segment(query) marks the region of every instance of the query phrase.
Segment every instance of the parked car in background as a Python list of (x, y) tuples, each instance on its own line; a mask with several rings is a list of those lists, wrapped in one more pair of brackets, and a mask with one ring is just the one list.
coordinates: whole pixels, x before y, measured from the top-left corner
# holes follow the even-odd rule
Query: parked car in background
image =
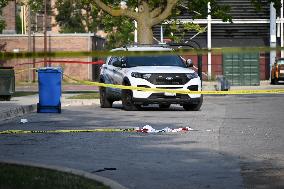
[(281, 59), (277, 59), (273, 65), (271, 71), (271, 84), (278, 84), (279, 81), (284, 81), (284, 58), (279, 58)]

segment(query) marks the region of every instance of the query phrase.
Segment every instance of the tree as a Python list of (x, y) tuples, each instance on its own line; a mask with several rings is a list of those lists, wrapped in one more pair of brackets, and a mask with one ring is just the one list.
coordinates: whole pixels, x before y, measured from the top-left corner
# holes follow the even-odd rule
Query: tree
[[(169, 18), (176, 9), (178, 3), (186, 4), (189, 10), (199, 12), (199, 17), (203, 17), (207, 15), (207, 3), (211, 1), (212, 8), (210, 14), (225, 20), (231, 19), (226, 12), (228, 9), (228, 7), (222, 7), (217, 4), (215, 0), (190, 0), (186, 1), (180, 0), (137, 0), (128, 0), (127, 3), (119, 4), (120, 1), (112, 0), (93, 0), (95, 4), (99, 7), (104, 11), (115, 17), (122, 16), (130, 18), (136, 20), (138, 24), (137, 31), (138, 29), (138, 42), (141, 43), (148, 44), (153, 42), (153, 34), (152, 27), (163, 22), (165, 19)], [(257, 8), (261, 8), (262, 0), (250, 0)], [(275, 2), (274, 6), (279, 9), (281, 6), (280, 0), (269, 0), (269, 2)], [(138, 11), (136, 13), (135, 8), (138, 7)]]
[[(128, 1), (132, 6), (128, 8), (124, 7), (119, 7), (118, 4), (113, 4), (117, 6), (111, 6), (105, 3), (101, 0), (94, 0), (97, 6), (106, 12), (113, 16), (124, 16), (135, 20), (137, 21), (138, 43), (144, 43), (148, 44), (153, 42), (153, 34), (152, 27), (160, 23), (170, 16), (172, 11), (175, 7), (178, 1), (179, 0), (164, 0), (160, 1), (154, 0), (150, 1), (144, 0), (139, 1), (139, 4), (135, 4), (133, 0)], [(138, 6), (138, 12), (135, 11), (136, 6)]]
[(92, 32), (97, 29), (99, 22), (98, 24), (97, 20), (99, 13), (99, 9), (95, 6), (93, 6), (91, 0), (72, 0), (74, 1), (66, 0), (57, 0), (55, 4), (55, 6), (57, 9), (58, 13), (56, 16), (56, 20), (59, 25), (61, 29), (61, 32), (67, 33), (76, 32)]
[(135, 28), (134, 27), (133, 20), (129, 18), (119, 17), (115, 17), (115, 18), (108, 14), (104, 14), (100, 27), (100, 29), (103, 29), (106, 33), (107, 31), (107, 43), (106, 47), (109, 49), (116, 48), (114, 47), (119, 47), (134, 41), (134, 36), (133, 32)]
[(134, 29), (133, 20), (128, 18), (122, 17), (113, 17), (107, 13), (103, 12), (102, 10), (91, 4), (92, 0), (72, 0), (74, 1), (66, 0), (57, 0), (55, 7), (59, 13), (56, 16), (56, 20), (60, 27), (60, 32), (64, 33), (85, 32), (93, 32), (95, 33), (100, 30), (104, 30), (107, 34), (107, 48), (113, 48), (119, 46), (134, 40), (132, 39), (134, 38), (133, 33)]

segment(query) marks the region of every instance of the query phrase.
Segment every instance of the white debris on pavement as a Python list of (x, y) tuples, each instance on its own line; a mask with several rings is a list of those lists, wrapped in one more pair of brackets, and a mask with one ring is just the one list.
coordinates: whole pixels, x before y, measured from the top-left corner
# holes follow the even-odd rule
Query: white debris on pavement
[(175, 129), (172, 129), (168, 127), (164, 128), (160, 130), (157, 130), (153, 128), (153, 127), (149, 125), (146, 125), (141, 128), (141, 129), (138, 127), (135, 128), (136, 132), (149, 133), (155, 133), (166, 132), (168, 133), (173, 132), (171, 133), (180, 132), (193, 131), (195, 130), (189, 127), (183, 127)]
[(28, 122), (28, 120), (26, 119), (21, 119), (20, 122), (21, 123), (23, 124)]

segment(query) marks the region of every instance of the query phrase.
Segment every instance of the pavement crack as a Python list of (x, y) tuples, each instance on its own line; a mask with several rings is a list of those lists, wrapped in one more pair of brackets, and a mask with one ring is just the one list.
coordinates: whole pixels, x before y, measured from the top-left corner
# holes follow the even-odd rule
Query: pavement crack
[(103, 168), (105, 169), (100, 169), (93, 171), (90, 172), (92, 173), (96, 173), (106, 171), (113, 171), (118, 169), (116, 168)]

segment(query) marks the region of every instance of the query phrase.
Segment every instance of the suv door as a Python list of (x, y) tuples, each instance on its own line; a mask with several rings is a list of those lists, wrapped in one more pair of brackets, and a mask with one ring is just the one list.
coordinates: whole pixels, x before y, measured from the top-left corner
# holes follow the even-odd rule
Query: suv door
[[(121, 85), (123, 81), (124, 76), (123, 69), (125, 68), (121, 67), (116, 67), (114, 64), (114, 68), (113, 70), (114, 76), (113, 76), (116, 83), (114, 84), (118, 84)], [(123, 57), (118, 57), (118, 59), (116, 60), (120, 62), (120, 66), (121, 64), (121, 60), (122, 62)]]
[[(118, 81), (119, 77), (118, 79), (117, 74), (118, 69), (122, 69), (121, 68), (115, 67), (114, 64), (118, 62), (120, 62), (120, 57), (112, 57), (109, 62), (108, 68), (108, 72), (109, 82), (111, 84), (120, 84), (119, 79)], [(109, 88), (109, 91), (113, 94), (118, 94), (120, 93), (120, 89), (114, 88)]]
[[(115, 84), (114, 77), (113, 78), (114, 74), (114, 70), (115, 66), (114, 68), (113, 64), (116, 60), (117, 62), (117, 57), (110, 57), (109, 62), (108, 60), (106, 67), (105, 65), (103, 74), (104, 82), (107, 84)], [(114, 90), (113, 88), (108, 88), (110, 87), (106, 88), (107, 92), (108, 93), (113, 94)]]
[[(112, 84), (122, 85), (124, 76), (123, 69), (125, 68), (113, 66), (113, 79), (114, 83)], [(121, 63), (122, 57), (116, 57), (118, 58), (114, 61), (118, 61), (118, 62), (121, 66)], [(115, 92), (119, 94), (121, 93), (121, 89), (115, 89)]]

